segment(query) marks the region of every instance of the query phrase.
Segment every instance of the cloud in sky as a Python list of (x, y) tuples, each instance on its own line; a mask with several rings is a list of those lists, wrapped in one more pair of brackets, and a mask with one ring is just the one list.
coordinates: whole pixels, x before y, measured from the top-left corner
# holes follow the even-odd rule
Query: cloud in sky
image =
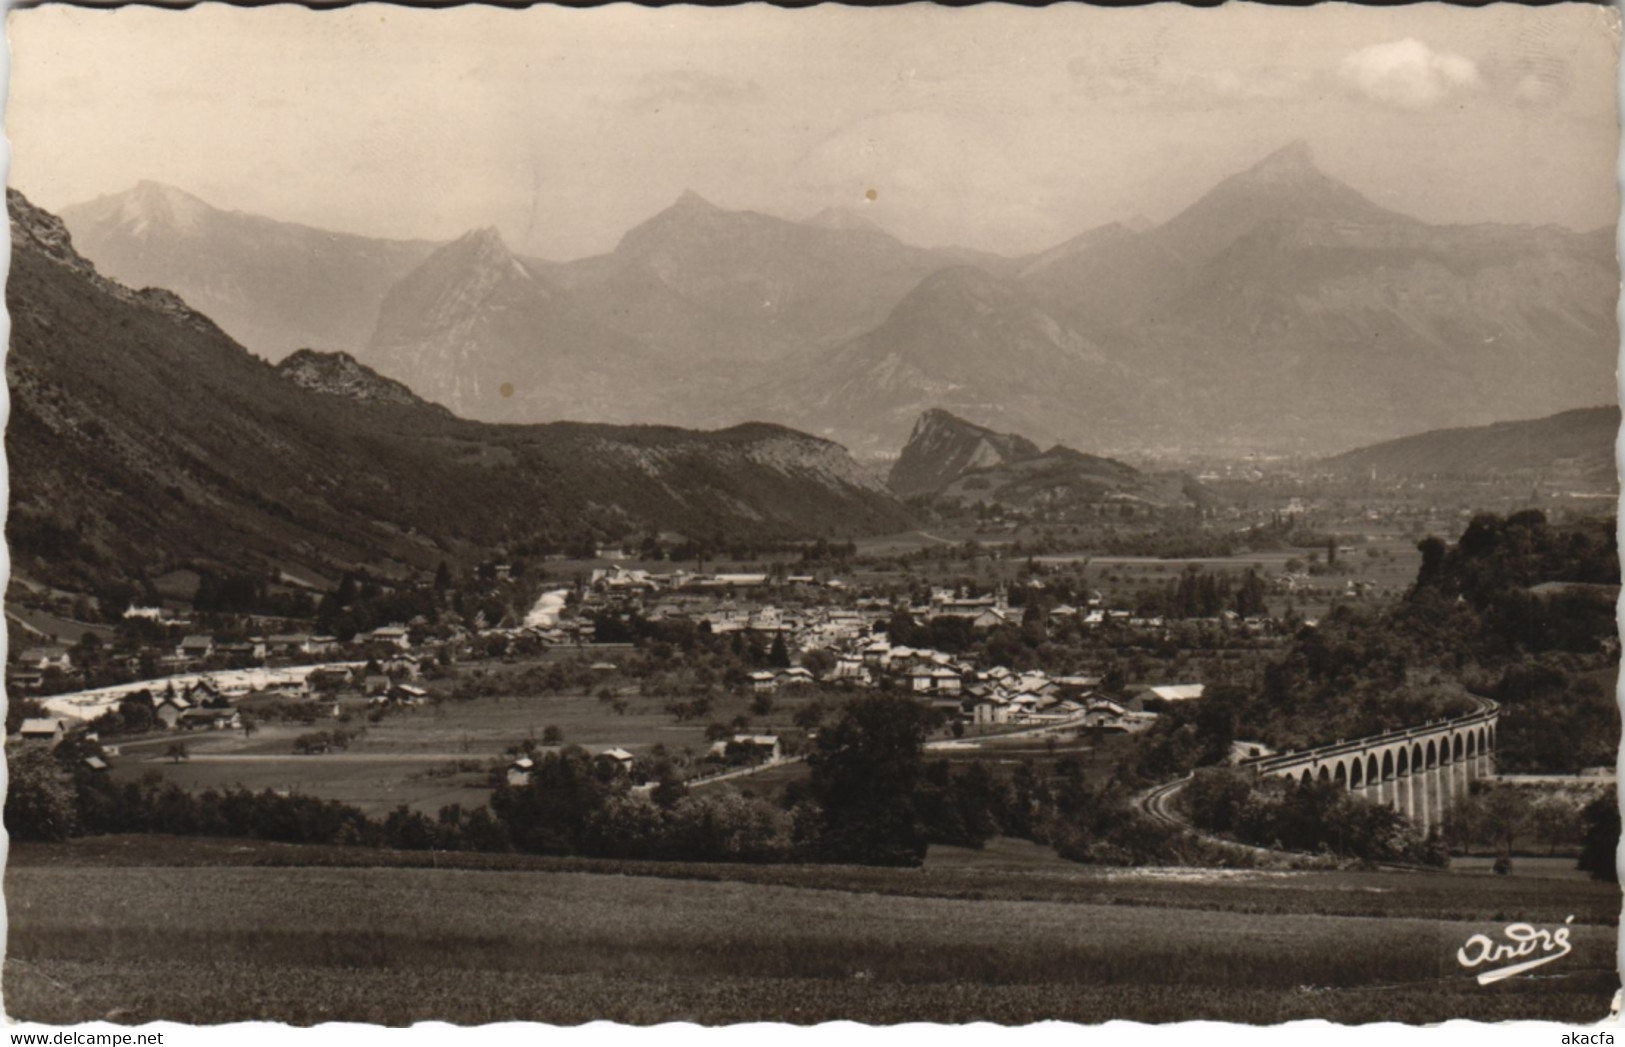
[(1404, 109), (1426, 109), (1476, 90), (1483, 84), (1477, 64), (1471, 59), (1456, 53), (1434, 50), (1416, 38), (1408, 37), (1362, 48), (1345, 56), (1338, 67), (1339, 78), (1354, 92), (1376, 102)]

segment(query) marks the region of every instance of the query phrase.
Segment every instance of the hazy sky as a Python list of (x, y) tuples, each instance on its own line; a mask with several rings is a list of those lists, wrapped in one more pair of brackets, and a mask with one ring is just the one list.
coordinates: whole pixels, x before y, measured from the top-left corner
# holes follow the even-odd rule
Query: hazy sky
[(1384, 204), (1434, 221), (1557, 222), (1588, 229), (1615, 221), (1617, 27), (1614, 12), (1589, 5), (1293, 9), (1233, 4), (1217, 9), (970, 8), (632, 8), (425, 11), (374, 6), (319, 13), (297, 8), (96, 11), (47, 7), (10, 14), (13, 61), (7, 122), (14, 184), (49, 209), (127, 188), (143, 177), (177, 185), (223, 207), (371, 235), (442, 238), (494, 223), (517, 248), (560, 260), (610, 249), (622, 233), (691, 188), (719, 205), (802, 218), (834, 203), (858, 206), (906, 240), (1015, 252), (1041, 249), (1092, 226), (1138, 214), (1164, 220), (1226, 175), (1296, 137), (1309, 140), (1323, 168)]

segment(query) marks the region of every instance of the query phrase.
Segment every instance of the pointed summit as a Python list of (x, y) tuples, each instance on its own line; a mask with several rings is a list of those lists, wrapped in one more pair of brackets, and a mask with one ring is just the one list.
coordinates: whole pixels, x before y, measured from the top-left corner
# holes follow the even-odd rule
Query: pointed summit
[(486, 226), (470, 230), (462, 235), (455, 243), (483, 249), (490, 249), (507, 252), (508, 248), (498, 228), (494, 226)]
[(1280, 225), (1320, 221), (1335, 221), (1368, 224), (1414, 224), (1416, 220), (1381, 207), (1351, 187), (1319, 169), (1306, 142), (1298, 139), (1275, 151), (1252, 166), (1225, 179), (1197, 201), (1153, 233), (1162, 245), (1190, 264), (1203, 264), (1240, 238), (1269, 223)]
[(159, 228), (185, 233), (197, 230), (216, 209), (199, 198), (178, 188), (151, 180), (141, 180), (131, 190), (95, 202), (104, 203), (114, 210), (116, 219), (136, 235), (149, 234)]
[(512, 253), (498, 229), (494, 225), (473, 229), (436, 251), (430, 258), (440, 257), (447, 260), (455, 260), (452, 265), (466, 269), (514, 269), (523, 275), (528, 275)]
[(1244, 173), (1255, 181), (1274, 182), (1294, 181), (1309, 177), (1326, 177), (1316, 164), (1311, 148), (1305, 140), (1297, 139), (1271, 153)]
[(684, 189), (672, 206), (676, 209), (712, 211), (718, 211), (722, 209), (691, 189)]
[(937, 492), (969, 470), (988, 468), (1038, 457), (1041, 449), (1031, 441), (1014, 433), (1002, 433), (967, 420), (939, 407), (931, 407), (919, 416), (901, 453), (888, 475), (887, 485), (902, 498)]

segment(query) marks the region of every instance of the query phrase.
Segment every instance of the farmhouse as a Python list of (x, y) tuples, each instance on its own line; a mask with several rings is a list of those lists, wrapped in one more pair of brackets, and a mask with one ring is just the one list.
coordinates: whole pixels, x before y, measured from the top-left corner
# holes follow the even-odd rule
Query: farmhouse
[(213, 655), (215, 648), (213, 638), (206, 635), (191, 635), (185, 637), (176, 649), (176, 655), (181, 658), (189, 660), (203, 660)]
[(19, 655), (17, 664), (27, 669), (43, 672), (55, 669), (64, 672), (71, 671), (72, 661), (68, 648), (59, 646), (43, 646), (26, 649)]
[(1086, 704), (1084, 723), (1086, 727), (1107, 729), (1126, 730), (1125, 717), (1128, 711), (1125, 706), (1113, 700), (1102, 698), (1094, 698)]
[(172, 729), (176, 728), (185, 712), (193, 707), (193, 703), (184, 696), (167, 691), (164, 695), (155, 702), (154, 711), (155, 718), (162, 722), (166, 728)]
[(303, 655), (312, 653), (312, 636), (307, 633), (296, 633), (292, 634), (275, 634), (267, 637), (265, 642), (268, 654), (283, 656)]
[(720, 757), (735, 755), (742, 757), (744, 763), (778, 762), (782, 758), (782, 746), (778, 736), (768, 735), (735, 735), (730, 739), (720, 740), (712, 744), (709, 755)]
[(227, 708), (216, 709), (212, 708), (191, 708), (180, 713), (175, 726), (185, 729), (195, 729), (202, 728), (220, 730), (232, 730), (241, 727), (241, 721), (239, 715), (235, 710)]
[(246, 641), (221, 643), (217, 645), (215, 653), (222, 657), (234, 660), (259, 662), (264, 660), (267, 656), (267, 644), (263, 639), (251, 638)]
[(8, 670), (7, 679), (8, 685), (15, 691), (28, 691), (37, 690), (44, 685), (44, 673), (40, 670), (14, 666)]
[(634, 755), (622, 748), (614, 747), (603, 751), (600, 755), (614, 762), (618, 769), (624, 773), (629, 773), (635, 760)]
[(410, 640), (408, 630), (403, 625), (392, 625), (375, 629), (368, 637), (370, 642), (392, 645), (404, 650), (410, 647)]
[(59, 718), (30, 718), (23, 721), (18, 734), (23, 741), (48, 743), (53, 747), (61, 742), (66, 734), (67, 722)]

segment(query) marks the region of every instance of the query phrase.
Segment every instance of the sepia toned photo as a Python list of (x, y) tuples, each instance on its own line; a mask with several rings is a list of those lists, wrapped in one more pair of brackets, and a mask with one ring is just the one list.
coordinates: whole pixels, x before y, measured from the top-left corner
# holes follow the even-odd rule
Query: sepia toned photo
[(31, 7), (10, 11), (6, 663), (4, 1013), (29, 1025), (541, 1023), (1173, 1023), (1606, 1021), (1618, 993), (1618, 840), (1618, 13), (1594, 4), (1293, 8), (764, 7)]

